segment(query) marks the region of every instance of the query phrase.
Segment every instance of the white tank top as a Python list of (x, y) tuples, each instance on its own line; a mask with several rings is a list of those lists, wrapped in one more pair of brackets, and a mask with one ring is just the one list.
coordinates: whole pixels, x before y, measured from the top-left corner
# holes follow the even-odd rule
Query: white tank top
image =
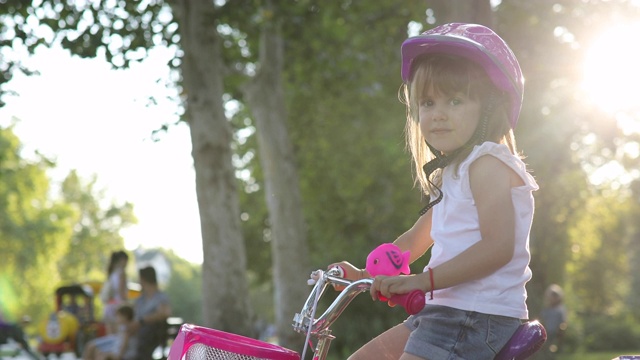
[(469, 175), (469, 166), (478, 158), (485, 155), (491, 155), (503, 162), (522, 178), (524, 185), (512, 188), (511, 193), (515, 211), (515, 252), (510, 262), (489, 276), (452, 287), (435, 291), (433, 300), (426, 299), (427, 304), (443, 305), (464, 310), (527, 319), (528, 313), (526, 302), (527, 295), (525, 285), (531, 279), (529, 243), (529, 237), (534, 211), (533, 191), (537, 190), (538, 186), (534, 179), (526, 170), (525, 164), (517, 157), (511, 154), (506, 145), (488, 142), (475, 146), (470, 154), (460, 165), (456, 175), (454, 166), (447, 166), (443, 172), (443, 200), (433, 208), (431, 235), (434, 241), (431, 258), (428, 267), (434, 268), (458, 255), (481, 239), (478, 216), (470, 186)]

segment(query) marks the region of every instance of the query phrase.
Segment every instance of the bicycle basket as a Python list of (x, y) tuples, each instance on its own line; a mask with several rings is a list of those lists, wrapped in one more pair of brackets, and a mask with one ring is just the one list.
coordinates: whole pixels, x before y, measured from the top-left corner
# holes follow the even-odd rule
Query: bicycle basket
[(170, 349), (168, 360), (289, 360), (300, 360), (298, 353), (279, 346), (243, 336), (212, 329), (191, 324), (183, 324)]

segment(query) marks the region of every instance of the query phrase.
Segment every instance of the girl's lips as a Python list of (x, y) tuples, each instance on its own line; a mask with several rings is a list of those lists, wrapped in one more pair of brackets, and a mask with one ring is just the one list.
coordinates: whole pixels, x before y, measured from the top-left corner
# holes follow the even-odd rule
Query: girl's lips
[(430, 131), (430, 132), (437, 135), (442, 134), (443, 134), (447, 133), (451, 131), (450, 129), (434, 129)]

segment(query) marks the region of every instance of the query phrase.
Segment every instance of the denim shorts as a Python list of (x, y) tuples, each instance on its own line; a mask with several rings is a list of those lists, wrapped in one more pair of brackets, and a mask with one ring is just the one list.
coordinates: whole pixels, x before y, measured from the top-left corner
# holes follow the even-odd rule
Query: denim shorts
[(427, 305), (420, 313), (411, 316), (403, 323), (412, 331), (405, 347), (405, 352), (423, 358), (431, 360), (463, 360), (493, 359), (514, 333), (521, 323), (519, 319), (508, 317), (461, 310), (439, 305)]

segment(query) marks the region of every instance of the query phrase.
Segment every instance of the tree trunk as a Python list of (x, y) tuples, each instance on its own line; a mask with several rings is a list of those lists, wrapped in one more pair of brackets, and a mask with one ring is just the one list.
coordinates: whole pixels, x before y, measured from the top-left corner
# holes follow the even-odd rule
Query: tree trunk
[(187, 97), (185, 117), (190, 125), (192, 148), (196, 177), (196, 187), (203, 241), (203, 314), (202, 325), (226, 331), (251, 336), (252, 332), (248, 287), (246, 279), (246, 257), (240, 222), (239, 200), (234, 169), (232, 165), (232, 129), (225, 115), (223, 105), (223, 62), (219, 38), (214, 22), (214, 7), (210, 0), (182, 0), (172, 2), (173, 10), (180, 27), (181, 43), (184, 54), (182, 61), (183, 86)]
[(309, 274), (307, 241), (297, 171), (292, 147), (285, 122), (286, 114), (282, 76), (284, 44), (279, 27), (273, 23), (267, 23), (261, 31), (259, 72), (244, 91), (256, 123), (260, 158), (265, 177), (265, 192), (271, 228), (276, 315), (276, 326), (280, 345), (290, 348), (301, 347), (300, 339), (292, 329), (291, 324), (294, 313), (300, 310), (310, 290), (306, 283)]

